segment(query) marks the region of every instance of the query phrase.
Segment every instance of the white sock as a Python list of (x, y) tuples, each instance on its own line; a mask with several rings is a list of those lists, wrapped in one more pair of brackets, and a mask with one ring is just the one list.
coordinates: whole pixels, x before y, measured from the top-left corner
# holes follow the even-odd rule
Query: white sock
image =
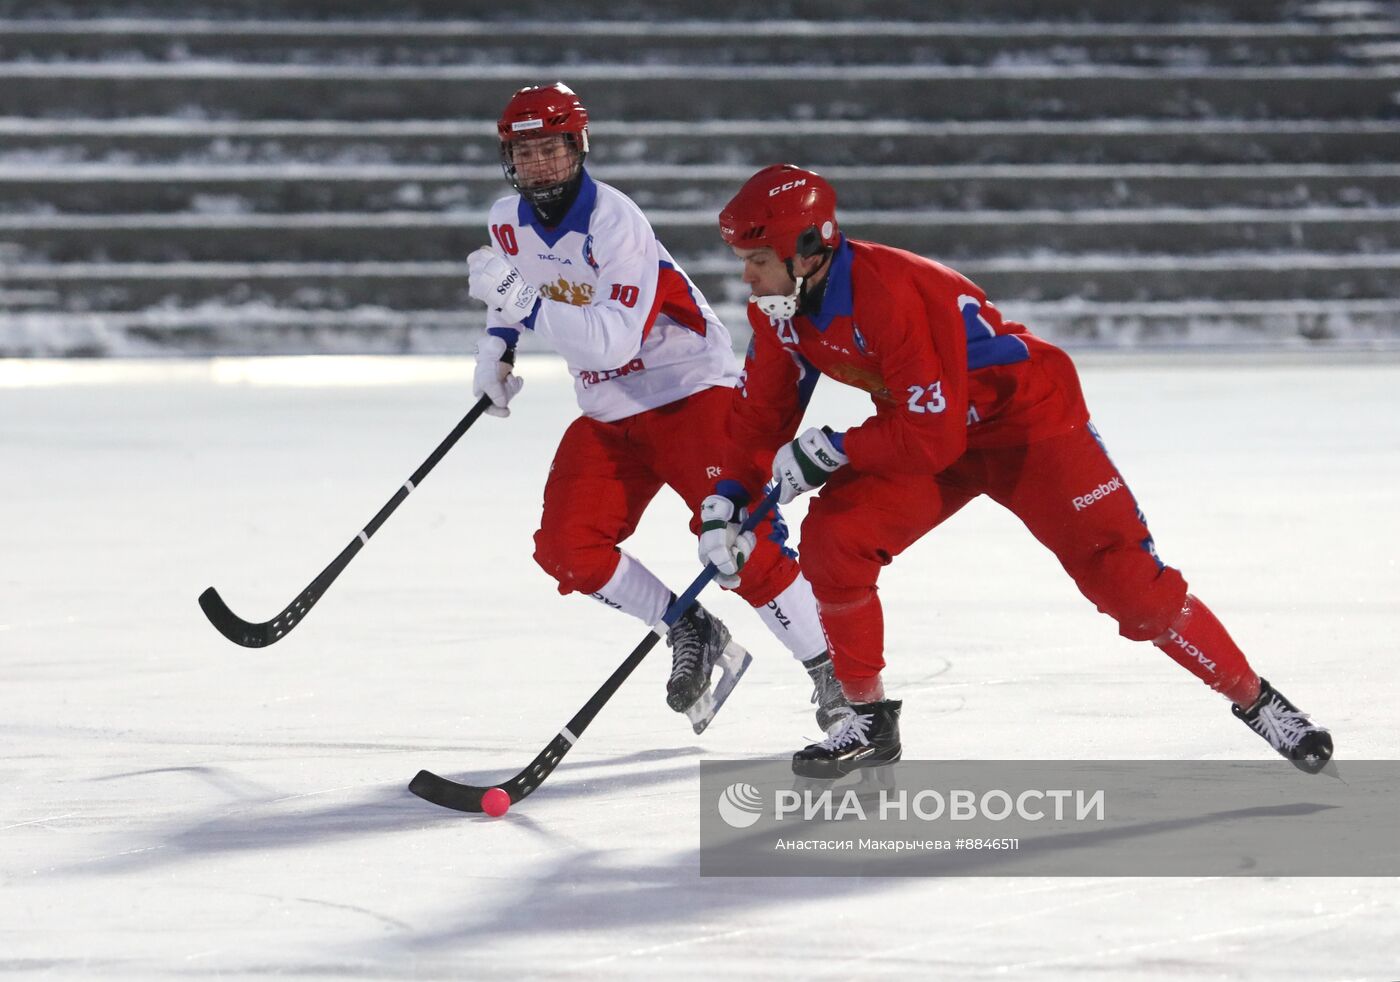
[(601, 590), (590, 595), (609, 607), (620, 610), (635, 617), (649, 625), (659, 624), (670, 602), (672, 594), (668, 587), (658, 579), (644, 566), (624, 551), (619, 550), (620, 560), (614, 574)]
[(805, 661), (828, 650), (820, 623), (817, 606), (811, 586), (800, 572), (794, 582), (767, 605), (754, 608), (772, 634), (800, 661)]

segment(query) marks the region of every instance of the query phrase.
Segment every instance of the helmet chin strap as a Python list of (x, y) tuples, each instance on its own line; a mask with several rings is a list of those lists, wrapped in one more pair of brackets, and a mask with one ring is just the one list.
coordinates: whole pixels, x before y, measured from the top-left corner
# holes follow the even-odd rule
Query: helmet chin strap
[(749, 302), (754, 303), (767, 317), (779, 319), (791, 319), (797, 315), (805, 300), (804, 286), (811, 277), (827, 267), (831, 260), (832, 250), (824, 248), (822, 261), (808, 275), (798, 275), (794, 273), (793, 259), (789, 258), (785, 263), (789, 275), (793, 278), (794, 286), (790, 295), (780, 295), (750, 296)]
[(796, 276), (794, 280), (794, 289), (790, 295), (767, 295), (761, 296), (751, 295), (749, 301), (755, 304), (763, 314), (771, 318), (784, 319), (790, 319), (797, 314), (805, 276)]

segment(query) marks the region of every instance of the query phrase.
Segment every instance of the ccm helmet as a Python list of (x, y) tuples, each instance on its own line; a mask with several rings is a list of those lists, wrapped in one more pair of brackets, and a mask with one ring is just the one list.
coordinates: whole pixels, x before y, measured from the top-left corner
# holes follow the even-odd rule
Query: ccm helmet
[(807, 302), (806, 276), (795, 273), (794, 257), (823, 257), (817, 269), (827, 262), (838, 240), (839, 232), (835, 216), (836, 194), (830, 183), (815, 173), (787, 163), (766, 167), (750, 178), (721, 212), (719, 221), (721, 236), (727, 244), (742, 249), (771, 248), (786, 268), (793, 284), (791, 293), (749, 297), (761, 312), (773, 319), (786, 319), (795, 316)]
[(796, 256), (811, 257), (835, 246), (839, 234), (835, 215), (836, 195), (830, 184), (817, 173), (790, 164), (778, 164), (764, 168), (751, 177), (719, 214), (720, 235), (728, 245), (745, 249), (772, 248), (780, 260), (787, 262)]
[[(502, 163), (506, 178), (514, 189), (534, 205), (543, 209), (562, 200), (578, 176), (588, 149), (588, 113), (576, 94), (563, 83), (557, 82), (550, 85), (525, 87), (516, 92), (506, 106), (497, 123)], [(514, 151), (524, 143), (554, 137), (558, 135), (570, 151), (566, 160), (550, 173), (538, 177), (528, 184), (522, 184), (517, 169)]]

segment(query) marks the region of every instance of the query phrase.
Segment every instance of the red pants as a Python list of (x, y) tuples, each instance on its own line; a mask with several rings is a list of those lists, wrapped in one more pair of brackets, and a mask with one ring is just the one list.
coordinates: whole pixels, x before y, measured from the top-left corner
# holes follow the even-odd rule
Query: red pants
[(879, 572), (910, 545), (983, 493), (1015, 513), (1038, 540), (1051, 550), (1085, 596), (1119, 623), (1121, 634), (1136, 641), (1161, 638), (1182, 613), (1187, 587), (1181, 573), (1157, 560), (1149, 530), (1127, 486), (1090, 426), (1061, 435), (1020, 447), (968, 450), (953, 466), (936, 475), (881, 475), (839, 470), (813, 502), (801, 532), (802, 566), (819, 602), (838, 678), (854, 682), (875, 678), (883, 666), (883, 623), (875, 588)]
[[(699, 536), (698, 510), (704, 498), (712, 492), (726, 439), (725, 426), (734, 390), (713, 386), (680, 401), (608, 424), (582, 416), (568, 427), (556, 452), (545, 489), (541, 526), (535, 535), (535, 561), (557, 581), (560, 594), (597, 592), (611, 579), (619, 560), (617, 547), (633, 533), (646, 507), (664, 484), (678, 493), (692, 511), (691, 531)], [(791, 584), (799, 572), (796, 558), (785, 546), (786, 528), (767, 519), (756, 528), (757, 547), (745, 566), (741, 585), (736, 591), (752, 606), (766, 605)]]

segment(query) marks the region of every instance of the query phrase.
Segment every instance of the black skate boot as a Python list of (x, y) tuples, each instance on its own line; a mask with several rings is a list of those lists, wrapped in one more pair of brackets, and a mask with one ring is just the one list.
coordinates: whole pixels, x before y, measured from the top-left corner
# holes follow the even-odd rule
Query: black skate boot
[[(686, 713), (696, 734), (707, 727), (751, 663), (752, 658), (746, 650), (734, 643), (726, 626), (697, 603), (670, 627), (666, 641), (672, 652), (672, 672), (667, 685), (667, 705), (675, 711)], [(711, 674), (717, 666), (722, 672), (720, 682), (711, 690)]]
[(1260, 735), (1281, 755), (1306, 773), (1317, 773), (1325, 767), (1333, 754), (1333, 743), (1329, 731), (1311, 722), (1307, 714), (1303, 713), (1265, 680), (1260, 678), (1261, 690), (1259, 698), (1246, 710), (1237, 705), (1232, 706), (1233, 713)]
[(899, 761), (902, 755), (898, 723), (902, 702), (897, 700), (883, 700), (875, 703), (853, 704), (843, 711), (838, 724), (825, 740), (796, 752), (793, 757), (792, 770), (798, 776), (816, 778), (838, 778), (862, 767), (872, 767)]
[(849, 704), (839, 682), (835, 677), (833, 665), (829, 653), (824, 652), (802, 663), (814, 683), (814, 692), (810, 701), (817, 706), (816, 713), (817, 724), (825, 732), (829, 732), (834, 724), (844, 715), (840, 710), (848, 708)]

